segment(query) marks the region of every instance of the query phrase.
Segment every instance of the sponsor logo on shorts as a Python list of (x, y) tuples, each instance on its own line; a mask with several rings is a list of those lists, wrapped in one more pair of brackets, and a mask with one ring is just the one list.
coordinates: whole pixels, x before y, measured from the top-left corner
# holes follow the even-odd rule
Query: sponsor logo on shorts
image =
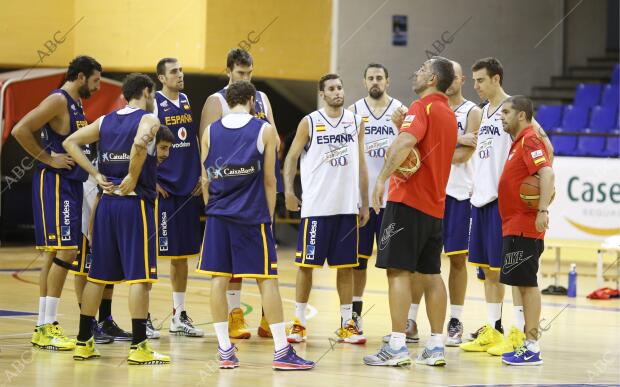
[(316, 239), (318, 223), (315, 219), (311, 223), (309, 232), (308, 233), (309, 241), (308, 239), (308, 244), (306, 246), (306, 260), (313, 260), (315, 255), (315, 251)]
[(502, 274), (508, 274), (524, 262), (533, 257), (533, 255), (530, 255), (524, 258), (523, 255), (524, 251), (518, 251), (514, 252), (510, 252), (504, 256), (504, 263), (502, 267)]
[(61, 240), (64, 241), (68, 241), (71, 239), (70, 228), (70, 203), (68, 200), (64, 200), (66, 201), (63, 201), (63, 212), (62, 210), (63, 218), (63, 224), (65, 224), (61, 226)]
[(404, 227), (402, 227), (398, 229), (396, 229), (396, 223), (392, 223), (386, 227), (383, 232), (379, 245), (379, 249), (382, 250), (386, 247), (392, 237), (404, 229)]
[(87, 254), (85, 260), (86, 258), (85, 266), (85, 270), (89, 270), (92, 264), (92, 254)]
[(160, 225), (161, 235), (159, 238), (159, 250), (162, 251), (168, 251), (168, 247), (167, 226), (167, 212), (162, 210), (161, 215), (161, 220)]
[(315, 251), (315, 246), (311, 245), (306, 245), (306, 255), (305, 259), (308, 260), (312, 260), (314, 259)]
[(159, 237), (159, 246), (160, 251), (168, 251), (168, 238), (166, 237)]

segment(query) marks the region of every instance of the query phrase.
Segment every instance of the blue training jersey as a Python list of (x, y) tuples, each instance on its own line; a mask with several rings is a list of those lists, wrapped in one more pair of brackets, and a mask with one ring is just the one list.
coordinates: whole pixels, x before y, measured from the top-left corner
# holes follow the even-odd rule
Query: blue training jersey
[[(100, 136), (98, 148), (98, 166), (99, 172), (115, 185), (119, 185), (128, 173), (130, 158), (130, 153), (138, 130), (139, 124), (143, 116), (150, 113), (144, 110), (127, 106), (103, 117), (100, 126)], [(157, 163), (155, 144), (155, 139), (147, 147), (147, 157), (141, 170), (135, 190), (136, 195), (150, 201), (154, 201), (156, 197)]]
[(249, 225), (267, 223), (271, 223), (265, 192), (263, 170), (264, 155), (258, 144), (265, 122), (248, 115), (249, 121), (240, 128), (231, 128), (224, 126), (221, 119), (211, 124), (209, 132), (209, 152), (204, 164), (209, 182), (209, 199), (205, 209), (206, 216), (219, 216), (237, 222)]
[[(45, 151), (49, 153), (66, 153), (61, 143), (74, 132), (88, 124), (85, 117), (81, 103), (74, 100), (64, 89), (55, 89), (49, 94), (61, 94), (65, 96), (67, 103), (67, 108), (69, 115), (69, 134), (65, 135), (61, 135), (54, 131), (48, 123), (44, 125), (41, 131), (42, 144)], [(59, 169), (53, 168), (45, 163), (39, 162), (39, 166), (51, 170), (60, 175), (68, 179), (84, 182), (88, 179), (88, 173), (83, 169), (77, 165), (70, 169)]]
[(200, 166), (200, 154), (196, 128), (193, 122), (191, 108), (187, 97), (184, 93), (179, 94), (178, 107), (159, 91), (155, 94), (156, 106), (156, 112), (161, 124), (166, 125), (176, 137), (176, 142), (172, 144), (168, 158), (158, 166), (158, 182), (163, 189), (174, 195), (185, 196), (190, 194), (197, 184), (201, 173)]

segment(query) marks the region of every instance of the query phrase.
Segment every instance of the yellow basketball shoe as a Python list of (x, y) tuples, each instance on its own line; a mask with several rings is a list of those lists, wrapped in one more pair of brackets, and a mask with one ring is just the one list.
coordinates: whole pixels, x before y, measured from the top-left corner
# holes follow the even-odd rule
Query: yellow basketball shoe
[(337, 331), (338, 341), (339, 342), (354, 344), (362, 344), (366, 343), (366, 339), (359, 331), (355, 321), (351, 319), (342, 327)]
[(44, 326), (42, 325), (40, 326), (35, 326), (33, 334), (31, 340), (31, 344), (35, 347), (39, 348), (41, 347), (40, 342), (41, 338), (44, 334)]
[(490, 355), (496, 356), (500, 356), (506, 353), (514, 352), (516, 348), (520, 347), (524, 344), (525, 338), (525, 334), (518, 329), (514, 326), (512, 326), (507, 338), (503, 338), (501, 342), (489, 348), (487, 351)]
[(486, 352), (490, 348), (495, 345), (502, 342), (503, 336), (500, 332), (489, 325), (485, 325), (481, 330), (475, 340), (461, 344), (460, 347), (462, 350), (470, 352)]
[(66, 351), (75, 349), (76, 343), (75, 339), (71, 339), (65, 336), (62, 328), (56, 321), (52, 324), (46, 324), (40, 328), (44, 329), (43, 330), (40, 335), (39, 343), (39, 347), (47, 350)]
[(74, 352), (73, 357), (74, 360), (81, 361), (90, 359), (99, 358), (101, 353), (96, 349), (95, 344), (94, 337), (92, 337), (85, 342), (77, 341)]
[(247, 325), (244, 318), (243, 311), (239, 308), (233, 308), (229, 314), (229, 337), (236, 339), (248, 339), (251, 337), (251, 333), (246, 329)]
[(263, 315), (257, 332), (260, 337), (269, 338), (273, 338), (272, 333), (269, 325), (264, 315)]
[(131, 345), (129, 353), (128, 360), (129, 365), (150, 365), (169, 364), (171, 360), (169, 356), (155, 352), (151, 347), (147, 340), (145, 340), (136, 345)]
[(290, 343), (300, 343), (306, 341), (307, 335), (307, 329), (301, 324), (300, 320), (296, 318), (293, 323), (293, 324), (289, 331), (287, 328), (287, 341)]

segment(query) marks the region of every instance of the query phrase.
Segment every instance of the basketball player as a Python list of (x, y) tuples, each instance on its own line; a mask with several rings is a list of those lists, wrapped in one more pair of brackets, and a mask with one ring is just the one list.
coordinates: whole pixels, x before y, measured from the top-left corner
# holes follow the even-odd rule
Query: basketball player
[[(507, 337), (504, 337), (501, 320), (504, 295), (504, 287), (499, 281), (499, 273), (502, 263), (502, 248), (501, 221), (497, 201), (499, 180), (510, 149), (511, 138), (502, 128), (500, 107), (509, 96), (502, 88), (503, 76), (503, 67), (496, 58), (484, 58), (476, 62), (472, 67), (474, 83), (474, 88), (480, 97), (489, 101), (482, 111), (482, 118), (478, 134), (477, 148), (473, 158), (476, 166), (473, 181), (473, 191), (471, 199), (472, 209), (472, 218), (469, 251), (469, 262), (482, 268), (485, 280), (485, 296), (488, 314), (488, 324), (478, 330), (475, 340), (460, 345), (464, 351), (483, 352), (498, 356), (520, 347), (525, 339), (523, 309), (520, 293), (513, 287), (513, 298), (515, 322)], [(552, 154), (552, 148), (542, 128), (534, 121), (538, 131), (546, 140), (546, 145)]]
[(256, 278), (261, 295), (266, 318), (269, 322), (274, 341), (275, 349), (272, 367), (277, 370), (302, 370), (314, 368), (314, 363), (300, 358), (286, 339), (285, 325), (277, 278), (277, 260), (271, 224), (274, 215), (276, 196), (275, 166), (277, 133), (274, 127), (250, 114), (255, 102), (256, 90), (249, 81), (238, 81), (229, 85), (225, 98), (231, 113), (205, 127), (201, 141), (202, 149), (201, 159), (203, 164), (202, 175), (205, 185), (202, 190), (205, 204), (206, 221), (203, 246), (198, 271), (213, 276), (210, 299), (214, 325), (218, 340), (219, 368), (235, 368), (239, 366), (235, 346), (230, 343), (225, 293), (230, 278)]
[(170, 154), (170, 150), (175, 142), (176, 138), (172, 132), (168, 127), (164, 125), (160, 125), (160, 128), (157, 133), (156, 138), (157, 158), (157, 162), (158, 168), (162, 162), (168, 158)]
[(366, 339), (359, 331), (352, 314), (352, 268), (358, 267), (358, 227), (364, 226), (368, 220), (368, 185), (364, 149), (364, 124), (360, 116), (344, 108), (344, 91), (340, 76), (336, 74), (326, 74), (319, 80), (319, 95), (325, 104), (324, 108), (310, 113), (301, 120), (285, 161), (284, 174), (286, 207), (290, 211), (299, 211), (300, 203), (294, 192), (294, 181), (298, 161), (301, 155), (300, 167), (302, 190), (301, 223), (299, 230), (295, 263), (298, 267), (296, 283), (296, 307), (294, 323), (288, 337), (288, 342), (297, 343), (305, 341), (307, 328), (305, 312), (311, 289), (313, 268), (322, 268), (326, 260), (330, 268), (337, 268), (337, 285), (342, 319), (337, 333), (338, 341), (353, 344), (364, 344)]
[[(128, 358), (129, 365), (165, 364), (170, 362), (170, 357), (154, 352), (147, 341), (146, 324), (149, 302), (148, 284), (157, 281), (156, 241), (157, 233), (155, 208), (157, 172), (157, 159), (155, 137), (160, 125), (158, 117), (151, 113), (154, 109), (155, 97), (154, 83), (147, 75), (134, 73), (127, 76), (123, 83), (123, 95), (129, 104), (125, 107), (102, 117), (65, 140), (63, 145), (72, 158), (94, 178), (104, 191), (95, 213), (93, 231), (93, 260), (83, 294), (79, 333), (73, 358), (77, 360), (85, 360), (101, 356), (95, 346), (90, 323), (95, 314), (106, 284), (126, 281), (130, 283), (129, 300), (133, 336)], [(99, 140), (98, 149), (99, 162), (97, 170), (80, 151), (79, 147)]]
[[(226, 296), (228, 301), (230, 338), (249, 339), (252, 335), (247, 329), (241, 305), (241, 278), (231, 278)], [(227, 58), (226, 69), (229, 80), (228, 85), (240, 80), (252, 81), (253, 60), (249, 52), (236, 47), (229, 52)], [(206, 126), (221, 118), (230, 112), (226, 99), (227, 86), (208, 97), (202, 110), (200, 128), (200, 136)], [(268, 123), (275, 128), (275, 124), (271, 107), (269, 100), (265, 93), (257, 91), (254, 108), (252, 113), (255, 117)], [(263, 315), (258, 330), (258, 335), (262, 337), (271, 337), (267, 321)], [(283, 191), (280, 173), (280, 166), (279, 161), (276, 157), (276, 165), (277, 193)], [(276, 140), (279, 148), (279, 136)]]
[[(540, 348), (538, 343), (541, 306), (541, 295), (538, 288), (537, 277), (540, 256), (544, 249), (544, 239), (545, 231), (548, 227), (548, 209), (554, 189), (554, 174), (546, 147), (532, 124), (533, 106), (530, 100), (522, 96), (514, 96), (507, 99), (501, 107), (501, 117), (503, 128), (513, 139), (509, 155), (500, 178), (498, 192), (499, 209), (502, 221), (503, 249), (502, 253), (503, 259), (499, 282), (512, 286), (521, 293), (524, 309), (526, 338), (525, 343), (514, 351), (502, 355), (502, 362), (511, 365), (539, 365), (543, 362), (540, 356)], [(520, 186), (525, 177), (536, 175), (540, 180), (540, 195), (538, 208), (530, 209), (519, 197)]]
[[(463, 327), (461, 320), (467, 285), (467, 278), (466, 261), (468, 249), (471, 206), (469, 200), (472, 190), (473, 165), (470, 159), (476, 148), (476, 138), (481, 117), (481, 109), (477, 107), (475, 103), (465, 99), (462, 94), (462, 86), (465, 80), (460, 64), (452, 60), (455, 73), (455, 78), (452, 84), (446, 91), (448, 102), (456, 116), (458, 133), (457, 142), (457, 147), (453, 156), (449, 179), (446, 189), (446, 202), (443, 225), (443, 239), (444, 251), (450, 260), (449, 288), (450, 304), (450, 318), (447, 328), (446, 346), (459, 346), (462, 342)], [(418, 338), (416, 317), (423, 291), (419, 278), (420, 274), (413, 274), (411, 283), (412, 289), (412, 304), (409, 310), (407, 327), (406, 331), (408, 342), (417, 342)]]
[(200, 160), (197, 131), (192, 119), (192, 112), (187, 96), (181, 92), (184, 88), (184, 73), (180, 62), (175, 58), (163, 58), (157, 63), (156, 70), (158, 79), (162, 84), (162, 90), (156, 92), (155, 97), (156, 101), (154, 114), (158, 116), (162, 125), (166, 125), (176, 136), (168, 158), (158, 166), (158, 181), (157, 186), (158, 198), (157, 205), (159, 234), (158, 249), (158, 257), (170, 259), (170, 277), (173, 293), (173, 309), (169, 332), (173, 334), (194, 337), (203, 337), (204, 331), (194, 326), (185, 309), (185, 299), (187, 287), (188, 267), (188, 259), (198, 257), (200, 249), (200, 217), (201, 207)]
[(388, 150), (385, 163), (378, 176), (373, 192), (373, 207), (377, 212), (383, 202), (386, 180), (404, 162), (414, 147), (418, 149), (422, 162), (420, 169), (406, 180), (391, 178), (388, 199), (384, 214), (376, 266), (387, 270), (392, 330), (389, 342), (382, 347), (377, 354), (365, 356), (364, 363), (368, 365), (385, 366), (410, 364), (411, 360), (406, 345), (406, 332), (407, 311), (411, 301), (411, 273), (420, 272), (419, 280), (423, 282), (423, 287), (431, 329), (431, 335), (424, 350), (417, 358), (416, 363), (434, 366), (445, 366), (443, 326), (447, 301), (445, 286), (440, 274), (440, 258), (442, 247), (442, 218), (444, 214), (446, 188), (453, 156), (457, 141), (457, 121), (444, 93), (454, 80), (454, 68), (450, 61), (441, 57), (434, 57), (424, 63), (416, 73), (413, 90), (421, 97), (412, 104), (401, 126), (399, 135)]
[[(44, 262), (39, 279), (39, 305), (38, 320), (31, 340), (32, 346), (54, 350), (72, 350), (76, 344), (64, 335), (62, 329), (57, 321), (57, 309), (67, 273), (76, 257), (82, 238), (81, 215), (83, 195), (83, 183), (89, 175), (81, 168), (77, 167), (71, 157), (64, 152), (61, 141), (87, 124), (80, 99), (86, 99), (99, 90), (102, 67), (95, 59), (87, 56), (77, 56), (69, 65), (64, 83), (60, 89), (53, 90), (38, 106), (27, 114), (13, 129), (12, 134), (18, 142), (38, 163), (34, 171), (32, 193), (36, 248), (43, 251)], [(41, 130), (41, 145), (36, 138), (35, 132)]]
[[(368, 182), (374, 182), (383, 165), (386, 151), (397, 135), (398, 129), (391, 121), (392, 112), (403, 106), (401, 102), (387, 94), (389, 83), (388, 71), (382, 64), (370, 63), (364, 71), (363, 83), (368, 92), (367, 96), (355, 102), (348, 109), (361, 116), (364, 123), (365, 133), (365, 141), (364, 148), (368, 173)], [(379, 244), (379, 234), (387, 191), (380, 211), (376, 214), (373, 209), (369, 213), (369, 222), (359, 230), (359, 239), (358, 256), (359, 266), (354, 268), (353, 275), (353, 318), (357, 323), (359, 331), (363, 334), (362, 318), (363, 294), (366, 283), (368, 259), (372, 256), (375, 238)], [(369, 184), (368, 196), (371, 197), (373, 186)]]

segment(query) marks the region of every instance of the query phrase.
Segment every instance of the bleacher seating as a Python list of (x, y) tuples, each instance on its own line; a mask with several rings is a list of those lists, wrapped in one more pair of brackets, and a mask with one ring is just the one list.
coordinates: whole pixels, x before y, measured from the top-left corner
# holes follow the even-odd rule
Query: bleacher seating
[(573, 105), (578, 106), (588, 107), (589, 108), (598, 105), (600, 101), (602, 86), (601, 84), (593, 83), (582, 83), (577, 86), (574, 100)]

